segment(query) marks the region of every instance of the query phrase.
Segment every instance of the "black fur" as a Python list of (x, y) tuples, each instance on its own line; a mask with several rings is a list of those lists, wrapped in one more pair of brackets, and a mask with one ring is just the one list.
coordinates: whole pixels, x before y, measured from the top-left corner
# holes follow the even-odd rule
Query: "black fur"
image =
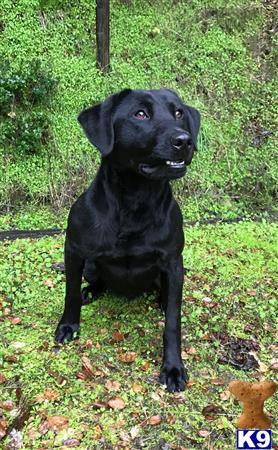
[(184, 104), (174, 92), (165, 89), (148, 91), (127, 89), (110, 97), (102, 103), (83, 111), (78, 118), (90, 142), (100, 150), (102, 159), (97, 175), (88, 190), (82, 194), (72, 207), (69, 216), (65, 247), (66, 286), (65, 309), (56, 331), (56, 341), (61, 342), (74, 339), (79, 332), (80, 315), (82, 300), (80, 289), (82, 274), (90, 284), (83, 292), (83, 299), (88, 300), (89, 294), (96, 297), (108, 289), (116, 294), (131, 298), (153, 289), (158, 290), (161, 304), (165, 312), (164, 352), (160, 378), (170, 392), (184, 390), (187, 377), (181, 358), (181, 342), (180, 317), (184, 271), (182, 257), (184, 241), (180, 208), (172, 195), (169, 180), (183, 176), (197, 146), (197, 137), (200, 124), (200, 116), (197, 110)]

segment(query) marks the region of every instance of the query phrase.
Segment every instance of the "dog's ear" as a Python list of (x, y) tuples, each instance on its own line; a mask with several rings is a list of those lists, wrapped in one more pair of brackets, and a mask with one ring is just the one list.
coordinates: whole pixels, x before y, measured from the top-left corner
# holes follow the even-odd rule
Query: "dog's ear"
[(196, 150), (197, 150), (197, 140), (198, 134), (200, 127), (200, 114), (198, 110), (192, 107), (187, 106), (188, 115), (188, 119), (189, 131), (192, 137), (193, 143)]
[(114, 143), (114, 113), (116, 107), (120, 102), (131, 90), (130, 89), (126, 89), (107, 98), (104, 102), (100, 103), (81, 112), (78, 117), (78, 120), (82, 127), (91, 144), (100, 150), (102, 156), (104, 157), (113, 151)]

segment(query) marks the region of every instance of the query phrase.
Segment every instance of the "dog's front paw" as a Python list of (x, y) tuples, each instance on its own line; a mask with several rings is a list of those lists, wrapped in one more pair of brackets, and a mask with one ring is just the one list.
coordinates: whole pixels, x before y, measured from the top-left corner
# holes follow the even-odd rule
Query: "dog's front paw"
[(75, 339), (78, 339), (80, 330), (80, 327), (78, 323), (72, 323), (74, 324), (60, 322), (57, 327), (56, 331), (55, 332), (55, 338), (56, 342), (61, 343), (65, 343), (71, 341)]
[(185, 390), (186, 384), (189, 378), (188, 377), (187, 372), (182, 362), (175, 365), (171, 364), (171, 365), (166, 362), (162, 366), (160, 374), (160, 383), (166, 386), (169, 393), (177, 392)]

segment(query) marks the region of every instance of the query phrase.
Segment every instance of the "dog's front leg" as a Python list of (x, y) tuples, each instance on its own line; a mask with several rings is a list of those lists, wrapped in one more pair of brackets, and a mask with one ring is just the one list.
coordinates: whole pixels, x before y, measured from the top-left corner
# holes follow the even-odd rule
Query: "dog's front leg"
[(65, 249), (65, 258), (66, 280), (66, 291), (64, 312), (55, 332), (55, 338), (58, 343), (62, 343), (66, 341), (70, 341), (78, 337), (80, 325), (80, 313), (82, 304), (81, 287), (82, 276), (84, 265), (84, 260), (72, 250), (66, 242)]
[(179, 259), (171, 259), (167, 267), (162, 272), (161, 295), (162, 303), (165, 313), (165, 328), (163, 338), (164, 345), (163, 362), (160, 375), (160, 382), (166, 386), (169, 392), (181, 391), (185, 389), (185, 385), (188, 378), (181, 357), (181, 306), (182, 296), (183, 274), (183, 264), (181, 256)]

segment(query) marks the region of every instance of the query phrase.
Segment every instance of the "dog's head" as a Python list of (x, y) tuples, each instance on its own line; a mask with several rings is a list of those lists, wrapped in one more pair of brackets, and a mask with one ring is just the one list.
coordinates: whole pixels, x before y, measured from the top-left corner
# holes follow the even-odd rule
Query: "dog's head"
[(133, 90), (127, 89), (111, 96), (103, 102), (85, 110), (79, 115), (78, 119), (90, 142), (100, 150), (102, 156), (120, 169), (131, 169), (149, 178), (156, 179), (169, 178), (167, 179), (179, 178), (185, 174), (187, 165), (191, 163), (194, 151), (197, 147), (197, 137), (200, 125), (200, 115), (197, 110), (184, 104), (180, 98), (172, 91), (166, 89), (156, 90)]

